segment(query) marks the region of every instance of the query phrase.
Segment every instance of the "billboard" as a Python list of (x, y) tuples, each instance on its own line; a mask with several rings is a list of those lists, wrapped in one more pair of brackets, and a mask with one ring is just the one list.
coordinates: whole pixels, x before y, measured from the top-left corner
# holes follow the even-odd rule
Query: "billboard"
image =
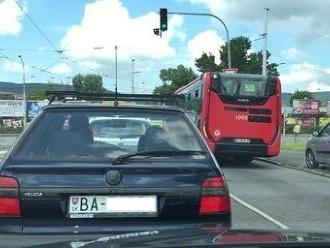
[(306, 100), (293, 100), (293, 109), (292, 113), (294, 114), (307, 115), (315, 115), (319, 114), (319, 111), (320, 103), (318, 100), (308, 99)]
[(22, 117), (23, 115), (23, 101), (21, 100), (0, 100), (0, 117)]
[(302, 126), (311, 127), (311, 126), (315, 126), (316, 124), (316, 118), (312, 117), (308, 117), (310, 118), (298, 118), (297, 121), (299, 124), (300, 122)]
[(27, 103), (27, 111), (28, 111), (27, 113), (29, 117), (35, 117), (42, 109), (42, 107), (48, 104), (48, 101), (30, 101), (28, 102)]

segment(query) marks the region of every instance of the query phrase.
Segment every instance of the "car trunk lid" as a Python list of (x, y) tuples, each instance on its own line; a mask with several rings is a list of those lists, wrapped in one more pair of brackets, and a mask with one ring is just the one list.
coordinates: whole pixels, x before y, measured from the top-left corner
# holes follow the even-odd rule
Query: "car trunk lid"
[[(121, 220), (130, 221), (137, 218), (147, 218), (151, 217), (159, 219), (184, 218), (191, 218), (197, 216), (202, 184), (205, 178), (220, 175), (203, 159), (198, 161), (182, 159), (179, 164), (173, 160), (160, 161), (156, 159), (151, 159), (147, 161), (135, 160), (130, 163), (117, 165), (112, 165), (108, 163), (69, 163), (43, 163), (27, 164), (23, 163), (7, 166), (3, 172), (4, 175), (17, 178), (20, 186), (20, 191), (23, 231), (28, 233), (42, 231), (41, 227), (53, 232), (75, 232), (78, 225), (80, 231), (90, 232), (92, 227), (99, 226), (106, 228), (113, 219), (117, 221)], [(79, 215), (75, 217), (69, 214), (70, 200), (74, 201), (73, 197), (78, 197), (81, 201), (81, 197), (115, 197), (155, 197), (157, 202), (157, 211), (152, 215), (138, 215), (134, 214), (130, 216), (118, 215)], [(118, 183), (111, 185), (107, 176), (111, 172), (118, 172), (121, 178)]]

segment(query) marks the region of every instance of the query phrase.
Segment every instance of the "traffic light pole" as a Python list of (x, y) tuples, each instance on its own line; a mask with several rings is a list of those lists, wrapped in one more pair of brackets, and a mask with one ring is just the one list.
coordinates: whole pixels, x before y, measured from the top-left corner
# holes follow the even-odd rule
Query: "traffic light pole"
[(216, 19), (221, 22), (224, 27), (226, 31), (227, 40), (227, 44), (228, 62), (228, 66), (230, 70), (232, 65), (231, 62), (231, 52), (230, 41), (229, 32), (227, 27), (223, 20), (217, 16), (209, 13), (199, 13), (181, 12), (167, 12), (167, 14), (177, 15), (181, 15), (198, 16), (207, 16), (212, 17)]

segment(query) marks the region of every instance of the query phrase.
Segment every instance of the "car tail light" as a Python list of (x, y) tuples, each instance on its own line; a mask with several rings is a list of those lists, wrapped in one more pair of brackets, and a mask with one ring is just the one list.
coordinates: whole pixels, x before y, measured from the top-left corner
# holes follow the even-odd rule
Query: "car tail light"
[(202, 186), (202, 194), (200, 198), (199, 214), (203, 215), (206, 214), (213, 214), (230, 213), (231, 209), (230, 202), (230, 198), (225, 178), (222, 176), (220, 177), (213, 177), (205, 179)]
[(19, 185), (16, 179), (11, 177), (8, 177), (0, 176), (0, 217), (19, 217), (21, 214), (20, 206), (19, 191)]

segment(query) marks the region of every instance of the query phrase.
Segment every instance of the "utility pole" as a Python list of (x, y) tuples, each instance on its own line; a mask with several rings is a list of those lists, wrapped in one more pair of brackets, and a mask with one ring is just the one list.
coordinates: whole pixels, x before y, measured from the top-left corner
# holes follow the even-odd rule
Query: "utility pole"
[(228, 29), (225, 23), (222, 19), (215, 15), (208, 13), (202, 13), (178, 12), (167, 12), (167, 14), (177, 15), (181, 15), (198, 16), (207, 16), (212, 17), (216, 19), (221, 22), (224, 28), (225, 28), (227, 40), (227, 44), (228, 62), (228, 67), (230, 70), (232, 65), (231, 60), (231, 49), (229, 33)]
[(263, 43), (262, 60), (262, 75), (265, 76), (267, 75), (267, 47), (268, 29), (268, 14), (269, 8), (265, 8), (264, 17), (264, 30), (263, 37), (264, 35)]
[(23, 92), (23, 127), (26, 128), (27, 124), (27, 105), (26, 90), (25, 73), (25, 65), (23, 59), (21, 55), (18, 55), (19, 59), (20, 58), (22, 66), (22, 76)]
[(134, 69), (134, 65), (135, 59), (132, 59), (132, 94), (136, 93), (135, 92), (134, 79), (134, 72), (135, 74)]
[(117, 90), (118, 83), (118, 67), (117, 52), (117, 44), (115, 47), (115, 91), (117, 95), (118, 89)]
[(118, 101), (117, 97), (118, 93), (118, 87), (117, 89), (118, 83), (118, 68), (117, 53), (117, 44), (115, 47), (115, 101), (114, 105), (117, 106), (118, 106)]

